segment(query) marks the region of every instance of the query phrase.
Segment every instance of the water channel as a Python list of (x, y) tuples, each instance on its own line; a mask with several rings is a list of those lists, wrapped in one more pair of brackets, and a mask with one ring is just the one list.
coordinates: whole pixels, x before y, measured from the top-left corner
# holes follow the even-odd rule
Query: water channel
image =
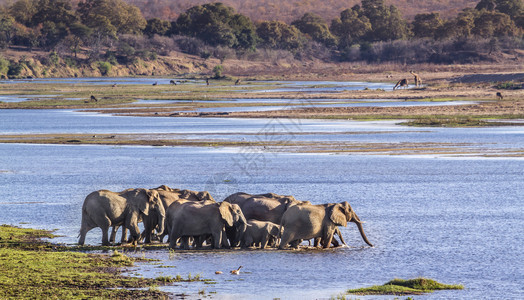
[[(141, 264), (129, 272), (135, 276), (186, 276), (190, 273), (215, 280), (216, 284), (191, 283), (160, 288), (176, 294), (186, 293), (197, 299), (199, 290), (214, 299), (328, 299), (347, 289), (384, 283), (394, 278), (429, 277), (445, 283), (461, 283), (466, 290), (435, 292), (415, 299), (518, 299), (524, 297), (523, 281), (524, 277), (524, 160), (520, 157), (487, 157), (479, 153), (467, 155), (406, 155), (322, 154), (275, 152), (248, 152), (242, 148), (227, 148), (12, 144), (0, 144), (0, 184), (3, 194), (0, 204), (0, 219), (2, 223), (34, 228), (55, 229), (60, 236), (53, 242), (75, 244), (80, 225), (81, 205), (86, 195), (97, 189), (121, 190), (132, 187), (152, 188), (164, 184), (179, 188), (210, 191), (218, 202), (229, 194), (239, 191), (254, 193), (274, 192), (317, 203), (348, 201), (363, 221), (366, 234), (375, 247), (370, 248), (362, 241), (354, 224), (340, 229), (350, 247), (323, 251), (234, 250), (230, 251), (183, 251), (153, 250), (133, 254), (155, 259), (160, 262)], [(124, 117), (67, 110), (0, 110), (0, 134), (65, 133), (177, 133), (184, 138), (227, 139), (239, 140), (253, 138), (253, 133), (263, 134), (268, 127), (281, 132), (285, 139), (399, 143), (412, 142), (464, 143), (495, 152), (501, 149), (524, 149), (523, 127), (470, 128), (466, 129), (402, 127), (392, 121), (378, 122), (287, 120), (196, 118)], [(98, 245), (101, 237), (99, 229), (88, 232), (87, 244)], [(227, 273), (240, 265), (244, 267), (240, 276), (232, 276)], [(394, 297), (359, 297), (363, 299), (390, 299)]]

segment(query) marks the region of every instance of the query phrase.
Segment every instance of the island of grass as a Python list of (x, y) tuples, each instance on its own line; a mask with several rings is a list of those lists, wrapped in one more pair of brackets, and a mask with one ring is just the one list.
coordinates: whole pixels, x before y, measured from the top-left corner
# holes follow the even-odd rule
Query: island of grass
[(434, 292), (436, 290), (464, 289), (463, 285), (453, 285), (443, 284), (431, 279), (423, 278), (417, 278), (408, 280), (400, 279), (394, 279), (382, 285), (377, 285), (369, 287), (356, 289), (351, 289), (346, 291), (347, 294), (366, 295), (394, 295), (398, 296), (411, 295), (420, 295), (426, 293)]
[(83, 299), (90, 298), (113, 299), (166, 299), (168, 294), (154, 288), (167, 283), (162, 278), (156, 279), (150, 279), (127, 277), (121, 275), (122, 268), (131, 266), (136, 259), (131, 258), (116, 251), (110, 255), (90, 254), (79, 252), (73, 252), (66, 248), (42, 241), (41, 238), (49, 238), (53, 235), (48, 231), (18, 228), (1, 224), (0, 229), (0, 299)]

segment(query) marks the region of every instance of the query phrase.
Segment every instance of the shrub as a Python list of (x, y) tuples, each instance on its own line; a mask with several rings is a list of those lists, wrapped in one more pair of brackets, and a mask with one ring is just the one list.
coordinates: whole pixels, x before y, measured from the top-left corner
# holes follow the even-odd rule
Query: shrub
[(9, 69), (10, 62), (6, 59), (5, 58), (0, 56), (0, 74), (2, 75), (6, 75), (8, 73)]
[(222, 78), (222, 73), (224, 69), (222, 65), (216, 65), (213, 69), (214, 74), (214, 78), (219, 79), (217, 78)]
[(9, 65), (7, 75), (12, 76), (19, 76), (21, 73), (23, 69), (24, 65), (24, 63), (17, 62), (11, 61)]
[(110, 73), (112, 66), (109, 62), (98, 62), (98, 67), (100, 71), (103, 76), (107, 76)]

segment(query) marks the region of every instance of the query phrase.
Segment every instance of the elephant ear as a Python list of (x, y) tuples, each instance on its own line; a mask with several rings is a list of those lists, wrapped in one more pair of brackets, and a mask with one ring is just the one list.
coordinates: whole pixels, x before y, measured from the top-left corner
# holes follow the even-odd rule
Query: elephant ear
[(233, 226), (233, 217), (231, 211), (231, 204), (227, 202), (222, 202), (219, 207), (219, 210), (221, 217), (226, 223), (229, 227)]
[(331, 211), (329, 215), (331, 220), (334, 224), (338, 226), (342, 226), (346, 227), (347, 225), (347, 220), (344, 206), (341, 204), (336, 204), (332, 206)]
[(213, 200), (214, 202), (214, 200), (210, 194), (209, 192), (205, 191), (200, 191), (202, 192), (198, 192), (197, 197), (202, 201), (209, 200)]
[(189, 199), (189, 198), (191, 195), (191, 191), (187, 190), (182, 190), (181, 198), (188, 199)]
[(142, 214), (146, 215), (147, 217), (149, 214), (150, 200), (150, 196), (148, 192), (146, 191), (142, 191), (146, 194), (144, 196), (139, 198), (140, 199), (138, 203), (138, 208)]
[(159, 194), (156, 190), (144, 190), (145, 195), (147, 200), (143, 201), (140, 202), (139, 207), (140, 211), (145, 215), (147, 216), (149, 213), (150, 205), (161, 202)]

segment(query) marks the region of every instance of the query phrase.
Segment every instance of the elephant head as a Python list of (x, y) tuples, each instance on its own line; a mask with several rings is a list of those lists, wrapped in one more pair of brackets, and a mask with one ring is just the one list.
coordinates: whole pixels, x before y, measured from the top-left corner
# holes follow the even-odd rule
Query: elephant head
[(363, 229), (362, 222), (351, 207), (347, 201), (335, 204), (330, 207), (329, 215), (330, 219), (334, 224), (338, 226), (342, 226), (346, 227), (348, 222), (353, 222), (356, 224), (363, 239), (369, 246), (374, 247), (368, 240), (365, 234)]
[(225, 223), (226, 227), (233, 228), (234, 232), (234, 237), (232, 243), (231, 241), (231, 246), (238, 246), (246, 230), (248, 225), (246, 220), (239, 205), (235, 204), (231, 204), (228, 202), (222, 202), (219, 207), (220, 214)]
[(163, 234), (166, 213), (161, 199), (158, 191), (152, 189), (150, 190), (146, 190), (146, 194), (148, 198), (148, 208), (142, 209), (142, 213), (147, 216), (150, 210), (154, 210), (156, 214), (157, 218), (158, 229), (157, 230), (159, 235)]

